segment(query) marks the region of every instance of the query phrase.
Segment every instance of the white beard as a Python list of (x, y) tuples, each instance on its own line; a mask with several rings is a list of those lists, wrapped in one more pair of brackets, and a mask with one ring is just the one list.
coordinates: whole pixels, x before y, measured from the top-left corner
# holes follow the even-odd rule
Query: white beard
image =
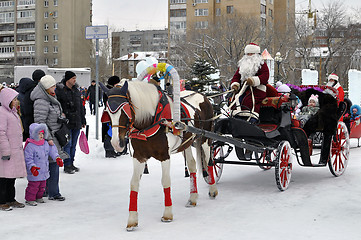
[(263, 60), (261, 55), (259, 54), (254, 54), (250, 56), (249, 55), (245, 55), (239, 60), (238, 64), (239, 70), (240, 75), (241, 73), (241, 78), (240, 80), (242, 81), (248, 78), (255, 76), (255, 75), (264, 63), (264, 60)]

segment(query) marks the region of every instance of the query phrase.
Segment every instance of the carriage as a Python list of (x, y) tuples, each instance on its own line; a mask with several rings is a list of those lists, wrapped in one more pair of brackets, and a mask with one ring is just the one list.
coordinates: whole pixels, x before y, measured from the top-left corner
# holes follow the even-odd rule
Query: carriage
[[(266, 170), (274, 167), (277, 185), (281, 191), (287, 189), (291, 179), (293, 165), (292, 154), (292, 149), (300, 166), (317, 167), (328, 166), (332, 174), (336, 176), (342, 175), (347, 165), (349, 150), (349, 136), (345, 125), (339, 119), (345, 109), (342, 103), (338, 105), (337, 101), (333, 96), (311, 89), (299, 94), (300, 99), (307, 98), (315, 91), (321, 96), (320, 111), (308, 121), (303, 129), (298, 126), (296, 120), (291, 117), (297, 103), (297, 98), (293, 95), (269, 96), (263, 100), (259, 118), (261, 124), (255, 125), (237, 116), (227, 117), (216, 121), (213, 129), (212, 124), (214, 119), (211, 103), (205, 96), (195, 92), (186, 91), (180, 92), (179, 77), (174, 68), (166, 63), (159, 63), (149, 67), (137, 78), (140, 80), (159, 71), (165, 76), (169, 74), (173, 77), (174, 89), (173, 99), (166, 95), (159, 86), (141, 81), (125, 81), (109, 90), (104, 89), (108, 96), (108, 101), (101, 121), (111, 123), (112, 133), (111, 143), (115, 150), (120, 152), (124, 149), (126, 136), (130, 137), (133, 150), (133, 175), (130, 183), (129, 214), (127, 225), (127, 230), (132, 232), (138, 225), (138, 214), (137, 205), (140, 180), (147, 160), (152, 157), (160, 161), (162, 166), (162, 184), (164, 192), (164, 209), (162, 221), (168, 222), (173, 220), (171, 193), (170, 168), (170, 157), (172, 153), (182, 152), (190, 172), (190, 194), (186, 206), (193, 207), (197, 205), (197, 165), (189, 146), (194, 146), (197, 153), (196, 159), (203, 168), (203, 176), (209, 186), (209, 198), (215, 198), (218, 194), (216, 183), (220, 178), (224, 164), (256, 165)], [(322, 131), (323, 138), (319, 163), (312, 163), (310, 156), (309, 138), (315, 131)], [(225, 160), (234, 147), (239, 161), (231, 161)], [(331, 116), (324, 117), (324, 111), (331, 112)], [(321, 121), (327, 119), (325, 123)]]
[[(214, 132), (208, 132), (180, 124), (178, 128), (213, 139), (211, 159), (210, 164), (217, 183), (221, 179), (224, 164), (247, 165), (253, 165), (265, 170), (275, 167), (275, 176), (278, 189), (282, 191), (287, 189), (291, 180), (293, 164), (292, 155), (294, 155), (299, 165), (305, 167), (329, 167), (330, 172), (337, 177), (343, 174), (347, 166), (350, 145), (348, 131), (345, 124), (340, 120), (345, 110), (345, 104), (336, 100), (332, 95), (323, 93), (325, 91), (334, 92), (335, 89), (325, 86), (308, 86), (307, 90), (303, 93), (298, 92), (299, 97), (306, 99), (312, 94), (318, 94), (322, 96), (320, 104), (320, 111), (307, 122), (304, 128), (300, 128), (298, 121), (293, 116), (294, 111), (297, 101), (295, 94), (266, 97), (262, 102), (258, 125), (254, 125), (243, 119), (236, 116), (229, 117), (221, 119), (216, 122)], [(321, 132), (323, 136), (319, 153), (313, 154), (313, 145), (312, 140), (315, 134)], [(234, 148), (238, 159), (239, 160), (227, 160), (227, 158)], [(327, 119), (322, 114), (324, 109), (333, 111)], [(311, 160), (312, 155), (319, 155), (319, 161)], [(208, 181), (207, 175), (204, 180)]]

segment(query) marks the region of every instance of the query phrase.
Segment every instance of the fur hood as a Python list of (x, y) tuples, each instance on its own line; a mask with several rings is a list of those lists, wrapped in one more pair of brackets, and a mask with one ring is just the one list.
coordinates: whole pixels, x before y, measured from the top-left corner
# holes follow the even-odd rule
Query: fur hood
[(36, 141), (39, 141), (39, 132), (43, 130), (44, 132), (44, 139), (47, 139), (48, 137), (48, 132), (46, 124), (42, 123), (38, 124), (39, 123), (32, 123), (29, 128), (30, 138)]

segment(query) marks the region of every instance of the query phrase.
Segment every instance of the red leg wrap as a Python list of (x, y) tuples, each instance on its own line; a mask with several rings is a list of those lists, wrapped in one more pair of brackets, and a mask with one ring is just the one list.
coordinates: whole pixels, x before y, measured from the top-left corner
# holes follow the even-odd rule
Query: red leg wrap
[(209, 177), (208, 175), (209, 179), (209, 185), (213, 185), (215, 183), (213, 170), (213, 166), (208, 166), (208, 171)]
[(190, 173), (190, 193), (197, 193), (197, 182), (196, 173)]
[(172, 203), (170, 191), (170, 187), (168, 188), (164, 188), (165, 204), (166, 208), (168, 206), (172, 206)]
[(137, 198), (138, 192), (134, 191), (131, 191), (130, 196), (129, 211), (137, 211)]

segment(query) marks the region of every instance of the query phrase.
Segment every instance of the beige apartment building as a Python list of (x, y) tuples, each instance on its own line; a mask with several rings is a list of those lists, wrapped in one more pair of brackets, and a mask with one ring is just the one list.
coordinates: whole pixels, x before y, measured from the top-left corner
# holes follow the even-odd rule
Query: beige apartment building
[(90, 67), (90, 63), (92, 47), (92, 41), (85, 39), (85, 27), (92, 25), (92, 0), (0, 0), (0, 79), (8, 79), (13, 77), (14, 66), (31, 65), (46, 65), (50, 67), (63, 68), (67, 68)]
[(294, 25), (295, 7), (295, 0), (169, 0), (169, 27), (170, 41), (183, 38), (191, 31), (195, 29), (208, 29), (211, 24), (216, 24), (219, 18), (232, 14), (252, 18), (258, 21), (260, 31), (272, 30), (287, 31), (289, 27)]
[(295, 7), (295, 0), (169, 0), (169, 16), (168, 20), (169, 26), (169, 59), (178, 69), (182, 70), (183, 57), (171, 50), (180, 42), (185, 42), (192, 32), (198, 31), (205, 32), (213, 26), (211, 25), (219, 24), (220, 20), (228, 17), (233, 20), (242, 17), (252, 19), (252, 23), (258, 24), (257, 30), (265, 36), (273, 36), (272, 44), (267, 40), (267, 45), (262, 42), (262, 36), (258, 43), (262, 49), (267, 48), (271, 55), (275, 56), (275, 50), (279, 45), (279, 36), (284, 35), (293, 36), (292, 32), (288, 32), (294, 27)]

